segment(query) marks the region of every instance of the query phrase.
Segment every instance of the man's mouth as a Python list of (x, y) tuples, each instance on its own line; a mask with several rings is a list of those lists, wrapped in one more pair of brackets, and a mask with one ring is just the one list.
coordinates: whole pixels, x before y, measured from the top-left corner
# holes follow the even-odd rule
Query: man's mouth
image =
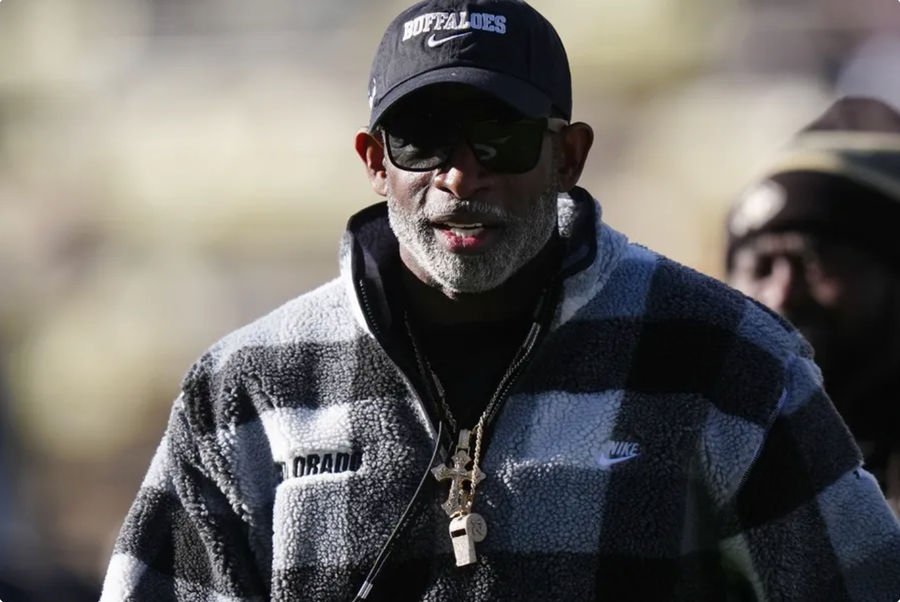
[(465, 221), (444, 220), (431, 223), (432, 227), (439, 231), (443, 234), (442, 238), (448, 250), (458, 253), (466, 253), (483, 251), (495, 237), (500, 228), (499, 224), (495, 224), (484, 221)]
[(433, 224), (437, 228), (446, 231), (456, 236), (463, 237), (477, 236), (484, 232), (486, 228), (491, 227), (481, 223), (461, 223), (445, 222)]

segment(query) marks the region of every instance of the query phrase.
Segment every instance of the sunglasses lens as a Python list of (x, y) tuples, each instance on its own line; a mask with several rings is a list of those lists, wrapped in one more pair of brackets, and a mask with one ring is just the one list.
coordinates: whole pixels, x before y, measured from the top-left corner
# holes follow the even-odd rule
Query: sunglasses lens
[(458, 137), (458, 125), (449, 125), (434, 118), (433, 114), (410, 110), (402, 113), (402, 117), (387, 122), (385, 126), (385, 139), (388, 155), (392, 163), (402, 169), (412, 171), (427, 171), (445, 164), (451, 153)]
[[(500, 173), (524, 173), (534, 168), (538, 161), (547, 124), (544, 119), (489, 119), (468, 121), (462, 127), (462, 134), (480, 164), (489, 170)], [(427, 171), (446, 165), (460, 139), (459, 125), (432, 118), (416, 118), (408, 114), (403, 118), (385, 125), (385, 139), (388, 155), (392, 163), (402, 169), (410, 171)]]
[(442, 140), (430, 133), (424, 131), (416, 132), (405, 132), (388, 131), (386, 135), (387, 148), (390, 161), (402, 169), (412, 171), (425, 171), (437, 168), (445, 163), (449, 157), (453, 147), (453, 142), (447, 143), (446, 138)]
[(495, 172), (510, 173), (524, 173), (534, 168), (539, 159), (546, 125), (543, 120), (491, 121), (473, 122), (468, 125), (466, 137), (476, 157), (483, 166)]

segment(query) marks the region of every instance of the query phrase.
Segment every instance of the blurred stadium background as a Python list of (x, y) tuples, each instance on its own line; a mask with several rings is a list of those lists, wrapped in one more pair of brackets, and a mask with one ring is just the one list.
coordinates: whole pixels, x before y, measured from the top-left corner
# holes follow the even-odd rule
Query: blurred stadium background
[[(0, 561), (27, 546), (97, 589), (116, 533), (157, 444), (182, 375), (204, 348), (229, 330), (336, 275), (337, 243), (348, 215), (375, 200), (352, 148), (352, 136), (367, 120), (366, 87), (370, 58), (387, 22), (408, 3), (394, 0), (1, 0), (0, 16), (0, 396), (4, 400), (0, 492)], [(639, 241), (713, 276), (722, 275), (722, 224), (728, 204), (766, 158), (840, 93), (868, 93), (900, 104), (900, 2), (887, 0), (537, 0), (532, 3), (555, 24), (569, 51), (575, 87), (575, 115), (595, 126), (596, 144), (582, 183), (603, 201), (606, 220)]]

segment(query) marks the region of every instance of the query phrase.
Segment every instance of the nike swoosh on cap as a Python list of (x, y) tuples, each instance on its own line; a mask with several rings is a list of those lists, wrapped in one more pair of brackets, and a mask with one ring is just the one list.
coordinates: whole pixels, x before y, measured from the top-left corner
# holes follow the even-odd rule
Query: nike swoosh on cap
[(609, 467), (613, 465), (633, 459), (639, 456), (641, 454), (634, 454), (629, 456), (615, 457), (611, 458), (611, 457), (602, 456), (598, 458), (598, 463), (600, 467), (605, 468)]
[(427, 39), (427, 43), (428, 47), (433, 48), (437, 47), (451, 40), (465, 36), (469, 35), (473, 32), (470, 31), (468, 32), (451, 35), (447, 37), (439, 39), (435, 39), (435, 34), (431, 34)]

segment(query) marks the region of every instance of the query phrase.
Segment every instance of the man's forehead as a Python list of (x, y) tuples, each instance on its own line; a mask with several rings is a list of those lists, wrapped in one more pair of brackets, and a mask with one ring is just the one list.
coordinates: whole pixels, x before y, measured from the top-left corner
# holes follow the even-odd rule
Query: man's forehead
[(811, 253), (817, 257), (834, 261), (840, 258), (852, 258), (861, 257), (870, 262), (872, 257), (858, 245), (834, 235), (798, 230), (786, 230), (758, 234), (736, 249), (737, 254), (747, 256), (776, 256), (807, 255)]
[(797, 231), (785, 231), (781, 232), (768, 232), (759, 234), (749, 239), (737, 249), (737, 253), (749, 253), (769, 255), (773, 254), (802, 252), (817, 244), (816, 238), (813, 234)]

